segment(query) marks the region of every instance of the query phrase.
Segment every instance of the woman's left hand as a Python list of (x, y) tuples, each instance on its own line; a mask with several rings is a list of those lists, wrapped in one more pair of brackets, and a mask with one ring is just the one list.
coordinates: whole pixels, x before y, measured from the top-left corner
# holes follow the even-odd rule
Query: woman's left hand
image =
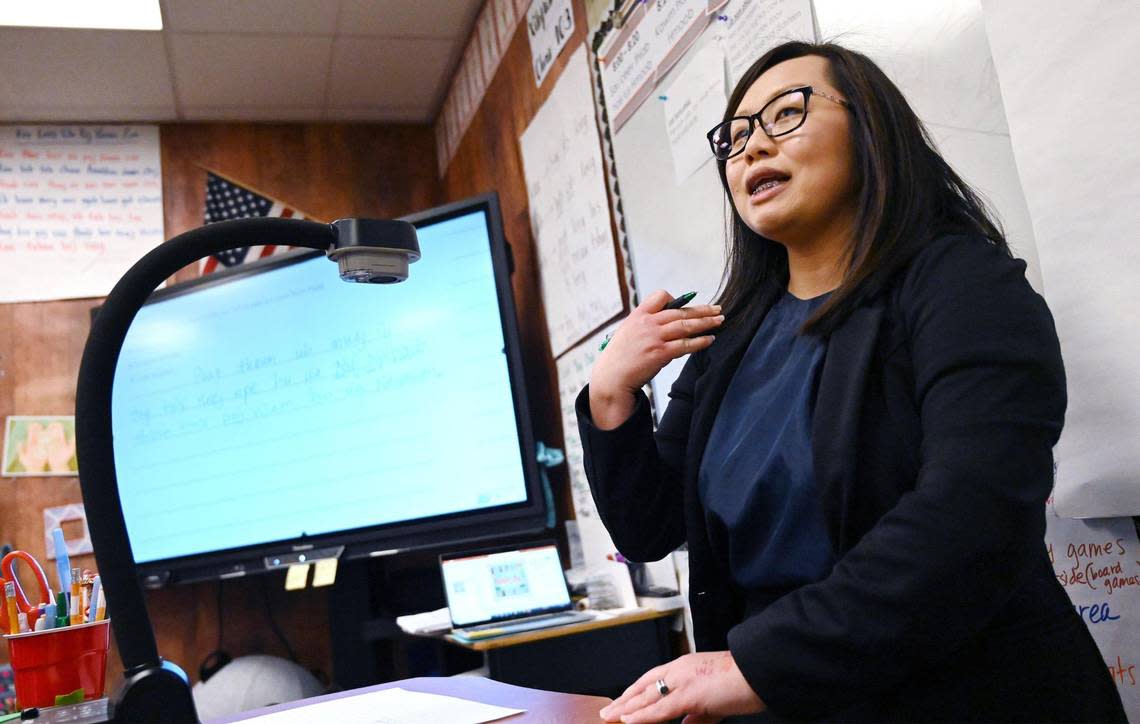
[[(605, 721), (621, 721), (630, 724), (667, 721), (685, 715), (684, 724), (700, 724), (715, 722), (726, 716), (762, 712), (766, 707), (744, 678), (729, 651), (719, 651), (688, 654), (645, 673), (616, 700), (599, 712)], [(668, 688), (667, 695), (660, 694), (657, 681), (663, 681)]]

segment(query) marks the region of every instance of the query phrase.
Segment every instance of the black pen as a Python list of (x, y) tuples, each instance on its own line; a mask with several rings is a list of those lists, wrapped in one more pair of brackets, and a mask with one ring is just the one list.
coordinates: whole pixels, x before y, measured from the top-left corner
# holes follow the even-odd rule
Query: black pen
[[(681, 295), (668, 302), (663, 308), (663, 310), (673, 310), (682, 308), (696, 297), (697, 292), (693, 291)], [(608, 334), (600, 346), (598, 351), (603, 351), (606, 347), (611, 338)]]
[(666, 304), (663, 308), (665, 310), (673, 310), (681, 308), (686, 305), (696, 297), (697, 293), (696, 291), (686, 293), (675, 298)]

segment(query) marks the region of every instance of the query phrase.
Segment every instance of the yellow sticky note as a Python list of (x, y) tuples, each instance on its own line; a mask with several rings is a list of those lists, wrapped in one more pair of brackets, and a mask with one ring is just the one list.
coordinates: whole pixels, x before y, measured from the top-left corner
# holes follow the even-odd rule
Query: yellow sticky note
[(307, 585), (310, 564), (306, 563), (297, 563), (289, 566), (285, 582), (285, 589), (290, 591), (304, 589)]
[(338, 564), (338, 559), (334, 558), (329, 558), (320, 560), (315, 563), (315, 567), (312, 585), (318, 587), (332, 585), (335, 581)]

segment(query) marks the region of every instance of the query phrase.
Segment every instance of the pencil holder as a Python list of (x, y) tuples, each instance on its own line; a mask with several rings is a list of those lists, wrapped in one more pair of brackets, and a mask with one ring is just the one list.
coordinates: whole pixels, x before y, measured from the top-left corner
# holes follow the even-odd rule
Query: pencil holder
[(100, 621), (40, 631), (5, 636), (8, 642), (10, 662), (14, 673), (17, 700), (21, 708), (54, 706), (57, 696), (66, 695), (82, 688), (85, 700), (103, 697), (107, 658), (110, 641), (109, 618)]

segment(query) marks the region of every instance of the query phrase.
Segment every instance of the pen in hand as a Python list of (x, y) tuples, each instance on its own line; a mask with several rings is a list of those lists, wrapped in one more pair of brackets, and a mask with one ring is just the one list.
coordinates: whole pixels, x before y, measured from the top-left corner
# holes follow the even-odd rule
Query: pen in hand
[[(662, 310), (674, 310), (682, 308), (696, 297), (697, 292), (693, 291), (681, 295), (671, 300), (664, 306)], [(603, 351), (606, 347), (611, 339), (611, 335), (607, 335), (599, 347), (599, 351)]]

